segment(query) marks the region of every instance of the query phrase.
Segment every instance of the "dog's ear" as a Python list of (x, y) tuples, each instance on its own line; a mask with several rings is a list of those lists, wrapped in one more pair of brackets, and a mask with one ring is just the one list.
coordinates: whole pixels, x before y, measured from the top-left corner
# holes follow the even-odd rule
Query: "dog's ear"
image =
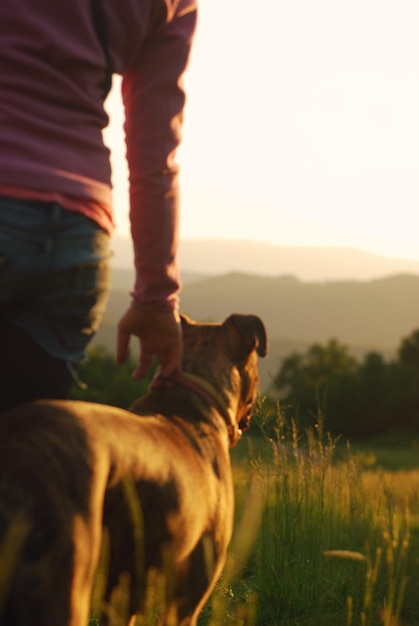
[(226, 319), (223, 325), (229, 332), (229, 335), (236, 334), (236, 346), (238, 350), (243, 356), (247, 356), (254, 348), (260, 357), (266, 357), (268, 346), (266, 331), (263, 323), (260, 318), (255, 315), (247, 315), (233, 314)]

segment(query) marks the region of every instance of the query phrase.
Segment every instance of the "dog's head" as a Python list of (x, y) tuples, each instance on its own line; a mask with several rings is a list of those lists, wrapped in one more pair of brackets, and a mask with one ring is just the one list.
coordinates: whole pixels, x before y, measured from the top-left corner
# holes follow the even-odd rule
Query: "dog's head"
[(241, 433), (248, 428), (257, 392), (259, 380), (257, 362), (257, 356), (264, 357), (267, 353), (267, 338), (265, 328), (260, 318), (254, 315), (232, 314), (221, 324), (199, 324), (182, 315), (182, 323), (184, 343), (183, 372), (206, 381), (209, 390), (213, 390), (230, 422), (231, 431), (230, 436), (231, 443), (235, 443)]

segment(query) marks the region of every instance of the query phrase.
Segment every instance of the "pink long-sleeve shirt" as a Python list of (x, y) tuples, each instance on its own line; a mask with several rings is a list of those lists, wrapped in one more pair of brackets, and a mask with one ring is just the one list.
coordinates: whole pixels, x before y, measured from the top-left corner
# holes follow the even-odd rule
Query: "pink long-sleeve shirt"
[[(93, 23), (89, 0), (62, 2), (55, 0), (1, 0), (0, 5), (0, 195), (60, 201), (66, 209), (82, 212), (111, 233), (113, 226), (109, 152), (103, 142), (102, 131), (108, 122), (102, 100), (106, 60)], [(133, 294), (137, 302), (161, 308), (176, 306), (180, 286), (177, 259), (179, 200), (175, 152), (179, 143), (185, 97), (182, 87), (182, 75), (186, 67), (196, 20), (196, 0), (102, 0), (107, 34), (107, 44), (114, 72), (122, 76), (122, 93), (125, 110), (125, 132), (130, 185), (130, 217), (135, 256), (136, 278)]]

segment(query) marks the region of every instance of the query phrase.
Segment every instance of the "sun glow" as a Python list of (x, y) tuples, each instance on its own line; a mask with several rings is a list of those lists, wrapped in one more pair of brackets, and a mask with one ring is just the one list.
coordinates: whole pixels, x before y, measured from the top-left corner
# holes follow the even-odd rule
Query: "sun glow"
[[(349, 5), (327, 1), (286, 3), (267, 0), (257, 10), (250, 0), (201, 0), (199, 25), (186, 83), (188, 98), (185, 116), (184, 141), (179, 153), (182, 191), (182, 237), (187, 238), (247, 238), (288, 245), (325, 245), (357, 247), (384, 255), (419, 259), (417, 236), (419, 224), (419, 151), (419, 79), (419, 44), (415, 30), (417, 10), (414, 0), (404, 2), (402, 8), (372, 0), (367, 4), (357, 0)], [(105, 136), (112, 149), (115, 192), (117, 233), (128, 233), (125, 151), (121, 134), (122, 114), (116, 79), (108, 105), (112, 123)]]

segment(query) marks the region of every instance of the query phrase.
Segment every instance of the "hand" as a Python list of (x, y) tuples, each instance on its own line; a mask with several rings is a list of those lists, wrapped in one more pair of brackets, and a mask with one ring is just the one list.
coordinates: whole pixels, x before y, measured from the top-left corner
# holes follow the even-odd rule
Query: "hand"
[(133, 374), (133, 379), (138, 379), (144, 376), (151, 367), (153, 355), (156, 355), (160, 365), (162, 376), (168, 376), (181, 369), (182, 351), (182, 331), (179, 313), (175, 311), (158, 312), (144, 308), (139, 305), (132, 304), (120, 320), (118, 326), (117, 351), (117, 363), (122, 363), (127, 359), (129, 343), (131, 335), (137, 336), (140, 342), (140, 349), (139, 364)]

